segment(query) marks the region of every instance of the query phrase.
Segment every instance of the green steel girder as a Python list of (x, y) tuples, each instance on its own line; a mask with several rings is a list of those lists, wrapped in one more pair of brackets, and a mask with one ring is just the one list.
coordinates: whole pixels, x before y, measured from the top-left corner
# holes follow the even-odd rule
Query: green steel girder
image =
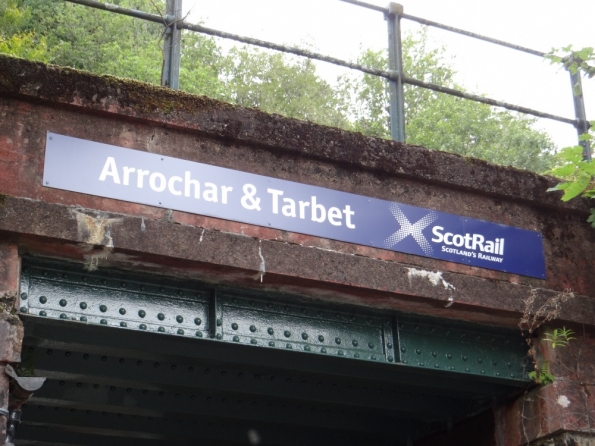
[(406, 315), (390, 315), (348, 307), (331, 307), (284, 296), (261, 296), (249, 291), (210, 287), (199, 283), (187, 283), (121, 272), (108, 271), (90, 272), (83, 270), (80, 265), (52, 264), (28, 261), (23, 269), (21, 286), (22, 312), (55, 319), (72, 320), (133, 330), (147, 331), (185, 337), (206, 338), (267, 348), (301, 351), (306, 353), (338, 356), (357, 360), (383, 362), (418, 368), (426, 368), (526, 383), (526, 347), (517, 332)]
[(46, 445), (145, 444), (159, 446), (167, 444), (246, 444), (248, 430), (255, 429), (262, 435), (262, 445), (312, 445), (407, 444), (408, 439), (418, 438), (485, 409), (525, 388), (528, 382), (525, 373), (526, 349), (519, 332), (446, 320), (319, 303), (300, 296), (260, 294), (252, 291), (114, 270), (86, 271), (78, 264), (25, 259), (21, 283), (21, 317), (25, 326), (23, 364), (49, 380), (26, 405), (16, 445)]

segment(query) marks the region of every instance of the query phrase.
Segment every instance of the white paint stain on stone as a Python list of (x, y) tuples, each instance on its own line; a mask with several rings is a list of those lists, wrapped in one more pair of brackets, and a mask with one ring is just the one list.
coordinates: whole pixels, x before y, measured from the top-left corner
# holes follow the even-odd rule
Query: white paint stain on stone
[(408, 271), (407, 274), (410, 284), (413, 278), (418, 278), (427, 279), (433, 286), (438, 286), (442, 285), (446, 291), (450, 289), (455, 290), (456, 288), (451, 284), (444, 280), (442, 276), (442, 272), (435, 272), (420, 270), (413, 268), (407, 268)]
[(113, 239), (111, 233), (112, 226), (121, 222), (123, 218), (110, 218), (104, 217), (99, 213), (95, 216), (86, 214), (76, 210), (71, 210), (72, 214), (76, 219), (78, 236), (80, 240), (89, 245), (103, 245), (98, 250), (91, 247), (92, 251), (88, 254), (84, 256), (86, 261), (84, 266), (91, 271), (98, 269), (99, 261), (107, 259), (114, 247)]
[(567, 408), (571, 403), (569, 399), (564, 395), (560, 395), (557, 400), (557, 404), (558, 404), (564, 408)]

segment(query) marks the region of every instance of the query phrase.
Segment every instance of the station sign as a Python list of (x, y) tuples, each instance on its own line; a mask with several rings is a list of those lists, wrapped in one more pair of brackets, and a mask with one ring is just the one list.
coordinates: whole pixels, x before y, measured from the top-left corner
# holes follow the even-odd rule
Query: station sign
[(408, 205), (230, 169), (66, 136), (47, 132), (43, 186), (213, 217), (330, 239), (544, 279), (545, 269), (542, 236), (537, 232)]

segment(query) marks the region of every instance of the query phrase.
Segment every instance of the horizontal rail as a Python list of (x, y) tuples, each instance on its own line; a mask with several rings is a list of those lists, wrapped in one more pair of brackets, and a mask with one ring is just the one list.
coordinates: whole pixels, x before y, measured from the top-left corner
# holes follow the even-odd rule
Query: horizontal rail
[(339, 0), (341, 1), (365, 8), (388, 14), (388, 8), (375, 5), (371, 4), (358, 0)]
[(516, 105), (482, 96), (477, 95), (431, 83), (425, 82), (405, 76), (403, 78), (403, 83), (409, 84), (458, 97), (493, 106), (504, 108), (509, 110), (531, 115), (538, 117), (557, 121), (577, 126), (577, 120), (563, 117)]
[(478, 34), (460, 29), (422, 18), (407, 14), (402, 14), (401, 17), (408, 20), (414, 21), (423, 25), (430, 26), (456, 33), (502, 46), (519, 51), (534, 55), (541, 57), (545, 57), (546, 53), (510, 43)]
[[(184, 21), (178, 21), (175, 25), (179, 28), (237, 41), (248, 44), (330, 63), (391, 80), (398, 80), (398, 73), (391, 71), (372, 68), (303, 49), (274, 43), (221, 31), (195, 24), (191, 24)], [(576, 127), (577, 123), (576, 119), (570, 119), (497, 100), (434, 84), (403, 76), (402, 82), (408, 84), (473, 101), (510, 110), (538, 117), (566, 123)], [(170, 24), (165, 18), (159, 15), (147, 13), (93, 0), (65, 0), (69, 2), (130, 16), (158, 23), (166, 26)], [(357, 0), (340, 0), (355, 4), (364, 3)]]

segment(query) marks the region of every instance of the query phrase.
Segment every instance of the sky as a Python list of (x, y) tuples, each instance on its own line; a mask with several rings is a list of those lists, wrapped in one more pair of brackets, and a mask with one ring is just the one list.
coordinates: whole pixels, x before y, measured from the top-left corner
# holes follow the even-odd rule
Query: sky
[[(190, 12), (189, 21), (220, 30), (288, 45), (308, 45), (321, 53), (348, 60), (354, 60), (363, 49), (383, 50), (387, 48), (387, 29), (382, 13), (335, 0), (184, 0), (184, 10)], [(402, 4), (406, 13), (545, 52), (571, 44), (577, 49), (595, 45), (595, 0), (567, 0), (563, 2), (550, 0), (402, 0)], [(429, 27), (428, 34), (433, 45), (446, 47), (446, 55), (457, 73), (456, 80), (470, 91), (500, 100), (570, 118), (574, 118), (569, 74), (539, 57)], [(576, 131), (571, 125), (540, 119), (536, 127), (545, 129), (559, 147), (576, 144)], [(583, 85), (588, 119), (595, 120), (595, 78), (585, 80)], [(331, 81), (348, 70), (320, 62), (318, 69), (322, 76)], [(402, 20), (403, 33), (419, 31), (420, 25), (414, 22)], [(385, 7), (389, 3), (377, 0), (366, 0), (370, 3)]]

